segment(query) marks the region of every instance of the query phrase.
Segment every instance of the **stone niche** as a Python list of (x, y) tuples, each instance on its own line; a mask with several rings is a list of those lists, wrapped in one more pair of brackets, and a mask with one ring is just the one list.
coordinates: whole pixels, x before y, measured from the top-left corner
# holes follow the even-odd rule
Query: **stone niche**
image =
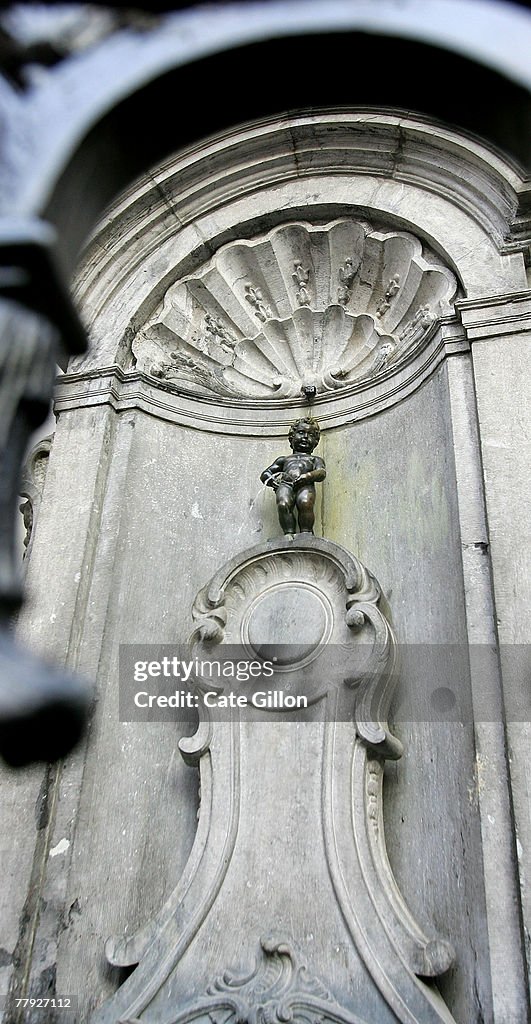
[[(51, 861), (42, 889), (46, 907), (35, 936), (36, 970), (56, 969), (58, 991), (79, 993), (82, 1024), (119, 989), (123, 976), (103, 960), (107, 937), (131, 935), (159, 914), (178, 882), (196, 833), (197, 775), (180, 759), (173, 727), (117, 721), (119, 643), (174, 643), (189, 636), (192, 602), (225, 562), (279, 534), (274, 501), (258, 480), (262, 469), (285, 449), (289, 424), (309, 409), (321, 425), (320, 453), (328, 468), (318, 499), (316, 534), (354, 554), (377, 577), (391, 608), (398, 645), (431, 645), (439, 651), (435, 684), (441, 690), (457, 687), (449, 646), (491, 640), (493, 615), (490, 569), (477, 544), (486, 540), (475, 386), (479, 387), (467, 324), (511, 321), (504, 310), (527, 287), (521, 253), (503, 247), (518, 185), (516, 171), (479, 143), (424, 120), (366, 111), (329, 111), (246, 125), (173, 157), (129, 189), (113, 206), (87, 247), (77, 275), (77, 297), (92, 334), (91, 352), (73, 361), (57, 386), (57, 423), (27, 575), (37, 600), (22, 626), (37, 641), (69, 654), (78, 669), (97, 679), (97, 701), (88, 743), (63, 770), (52, 849), (67, 836), (68, 853)], [(485, 828), (504, 768), (473, 721), (403, 720), (397, 710), (394, 728), (405, 754), (383, 772), (387, 852), (398, 885), (420, 928), (451, 942), (456, 958), (436, 982), (446, 1006), (459, 1024), (491, 1020), (496, 993), (515, 986), (500, 968), (504, 944), (514, 932), (503, 873), (493, 870), (506, 847)], [(484, 683), (461, 661), (458, 692), (472, 705)], [(292, 970), (298, 954), (267, 946), (257, 963)], [(307, 589), (309, 615), (327, 625), (327, 604)], [(427, 679), (411, 675), (408, 692), (422, 698)], [(259, 605), (247, 628), (256, 629), (268, 607)]]

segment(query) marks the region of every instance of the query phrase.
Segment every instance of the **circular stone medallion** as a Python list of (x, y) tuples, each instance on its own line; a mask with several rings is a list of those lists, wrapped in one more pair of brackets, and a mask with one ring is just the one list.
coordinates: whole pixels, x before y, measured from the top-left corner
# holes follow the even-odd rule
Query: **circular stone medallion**
[(258, 596), (250, 607), (242, 625), (243, 641), (257, 658), (275, 659), (277, 667), (287, 669), (301, 666), (316, 658), (322, 645), (329, 639), (332, 629), (332, 611), (326, 596), (310, 584), (299, 583), (280, 583)]

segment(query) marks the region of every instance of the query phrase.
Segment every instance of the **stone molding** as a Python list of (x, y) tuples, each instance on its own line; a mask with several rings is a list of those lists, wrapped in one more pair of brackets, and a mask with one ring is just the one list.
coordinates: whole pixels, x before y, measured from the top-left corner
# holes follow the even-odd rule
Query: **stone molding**
[[(372, 176), (384, 180), (390, 178), (402, 187), (419, 186), (429, 196), (443, 196), (477, 225), (500, 247), (508, 242), (512, 221), (517, 214), (519, 196), (526, 182), (511, 162), (480, 140), (408, 112), (337, 108), (275, 119), (268, 118), (235, 128), (172, 157), (121, 196), (88, 243), (76, 276), (75, 292), (83, 304), (89, 303), (94, 310), (116, 291), (117, 285), (138, 261), (137, 238), (144, 238), (144, 256), (157, 249), (165, 237), (174, 237), (177, 219), (181, 229), (238, 198), (254, 197), (285, 181), (318, 179), (324, 175)], [(312, 206), (316, 199), (309, 194), (305, 206)]]
[(508, 294), (488, 296), (482, 299), (466, 300), (459, 300), (455, 305), (466, 332), (468, 339), (471, 343), (508, 334), (529, 332), (531, 328), (531, 291), (527, 290)]
[[(527, 287), (522, 252), (506, 251), (523, 183), (513, 165), (479, 141), (419, 117), (387, 112), (334, 109), (243, 125), (177, 155), (134, 186), (117, 202), (88, 245), (77, 276), (76, 293), (93, 338), (89, 355), (73, 361), (58, 388), (58, 410), (108, 402), (116, 409), (139, 407), (170, 421), (227, 433), (283, 432), (290, 410), (305, 406), (300, 390), (307, 367), (287, 374), (279, 356), (287, 332), (290, 363), (312, 346), (326, 316), (353, 327), (348, 345), (369, 354), (344, 374), (334, 358), (315, 360), (316, 412), (325, 428), (355, 421), (389, 407), (415, 390), (448, 354), (467, 350), (465, 305), (488, 296), (495, 279), (501, 292), (514, 295)], [(328, 235), (339, 225), (362, 226), (372, 246), (402, 239), (402, 266), (383, 267), (369, 299), (359, 304), (343, 248), (334, 255), (326, 297), (315, 295), (316, 278), (304, 254), (285, 244), (281, 256), (271, 250), (294, 230), (307, 240)], [(461, 313), (453, 316), (449, 289), (442, 306), (429, 312), (413, 347), (400, 353), (400, 336), (408, 324), (390, 323), (410, 266), (422, 272), (422, 263), (456, 279)], [(200, 323), (193, 307), (197, 291), (218, 272), (221, 260), (233, 264), (229, 277), (238, 297), (210, 295)], [(270, 295), (256, 270), (269, 246)], [(426, 307), (421, 288), (411, 300), (409, 322)], [(271, 363), (262, 360), (274, 333), (276, 350)], [(180, 294), (181, 312), (167, 309), (163, 303)], [(239, 283), (235, 264), (243, 258)]]
[[(274, 400), (255, 402), (220, 400), (216, 397), (195, 398), (181, 393), (176, 385), (169, 381), (158, 381), (137, 370), (124, 371), (120, 366), (112, 365), (84, 372), (63, 374), (57, 381), (55, 407), (57, 413), (84, 407), (109, 405), (117, 411), (137, 409), (167, 421), (217, 433), (272, 436), (285, 435), (290, 424), (303, 406), (303, 398), (287, 400), (281, 403)], [(334, 392), (332, 398), (325, 394), (317, 398), (312, 407), (323, 431), (354, 422), (382, 411), (403, 400), (421, 386), (441, 365), (447, 356), (468, 352), (469, 345), (454, 315), (432, 326), (420, 348), (401, 364), (384, 370), (378, 377), (361, 382), (345, 394), (340, 391)]]

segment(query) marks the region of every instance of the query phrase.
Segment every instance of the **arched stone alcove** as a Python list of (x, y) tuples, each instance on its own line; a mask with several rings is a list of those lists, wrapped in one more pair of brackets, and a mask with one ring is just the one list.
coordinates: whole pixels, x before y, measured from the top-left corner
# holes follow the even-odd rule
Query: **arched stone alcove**
[[(371, 109), (329, 109), (247, 123), (181, 151), (127, 189), (89, 239), (76, 276), (75, 293), (91, 335), (91, 350), (70, 364), (56, 391), (58, 421), (29, 569), (28, 584), (37, 599), (28, 616), (34, 641), (44, 641), (50, 628), (79, 670), (98, 679), (96, 708), (87, 745), (67, 766), (59, 784), (52, 850), (69, 834), (62, 865), (51, 865), (42, 890), (51, 910), (41, 916), (35, 944), (56, 967), (59, 988), (78, 992), (85, 1018), (121, 980), (103, 964), (102, 938), (139, 927), (159, 909), (182, 869), (195, 831), (195, 778), (175, 757), (177, 737), (170, 727), (117, 722), (118, 644), (185, 640), (193, 597), (226, 558), (278, 532), (273, 505), (259, 484), (259, 473), (277, 453), (290, 424), (307, 406), (300, 386), (316, 387), (312, 413), (319, 419), (328, 473), (319, 508), (319, 532), (353, 551), (377, 575), (390, 601), (400, 644), (433, 646), (445, 652), (437, 661), (437, 688), (454, 687), (456, 669), (447, 652), (468, 644), (490, 644), (495, 636), (478, 418), (489, 377), (475, 340), (514, 331), (527, 301), (524, 255), (508, 238), (522, 183), (518, 170), (484, 143), (425, 118)], [(480, 722), (401, 721), (397, 727), (407, 754), (386, 776), (386, 826), (391, 864), (415, 916), (454, 944), (457, 962), (438, 984), (457, 1021), (492, 1019), (494, 1003), (523, 1007), (519, 926), (512, 911), (514, 888), (513, 841), (498, 704)], [(471, 659), (459, 681), (467, 705), (477, 706), (486, 685)], [(514, 955), (510, 966), (500, 964), (509, 933)], [(486, 828), (494, 802), (499, 816), (495, 837)], [(500, 699), (498, 668), (490, 666), (492, 692)], [(407, 684), (419, 695), (427, 680), (413, 677)]]

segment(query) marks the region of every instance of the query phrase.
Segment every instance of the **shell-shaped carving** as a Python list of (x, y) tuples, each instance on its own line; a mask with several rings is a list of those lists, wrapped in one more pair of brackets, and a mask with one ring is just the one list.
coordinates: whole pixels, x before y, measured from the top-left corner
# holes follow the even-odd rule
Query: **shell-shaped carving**
[(364, 222), (341, 220), (319, 226), (301, 223), (285, 224), (256, 239), (228, 243), (198, 273), (169, 287), (159, 308), (138, 334), (132, 346), (137, 368), (192, 392), (244, 399), (292, 398), (305, 386), (319, 393), (353, 385), (404, 359), (421, 344), (438, 316), (449, 312), (458, 285), (454, 276), (432, 253), (424, 252), (420, 240), (406, 232), (380, 232)]

